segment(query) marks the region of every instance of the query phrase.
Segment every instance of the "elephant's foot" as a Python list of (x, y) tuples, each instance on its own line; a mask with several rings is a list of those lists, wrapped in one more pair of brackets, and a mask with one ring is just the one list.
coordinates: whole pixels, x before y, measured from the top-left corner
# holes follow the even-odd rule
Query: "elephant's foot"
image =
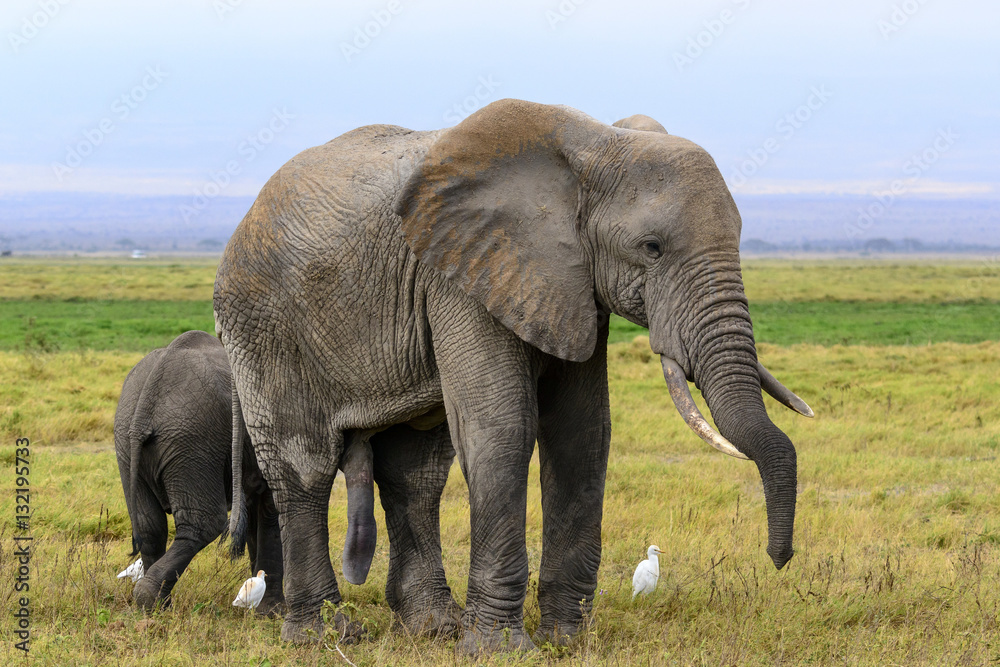
[(324, 625), (318, 614), (312, 617), (302, 620), (285, 619), (282, 625), (281, 634), (282, 641), (289, 642), (296, 644), (310, 644), (319, 643), (323, 636), (324, 632)]
[(171, 602), (169, 592), (161, 596), (161, 589), (164, 586), (147, 577), (137, 581), (133, 590), (133, 598), (138, 607), (147, 612), (168, 608)]
[(461, 628), (461, 621), (462, 611), (458, 604), (454, 602), (449, 593), (444, 604), (404, 615), (399, 613), (395, 613), (394, 630), (416, 636), (422, 636), (441, 639), (451, 639), (457, 637)]
[(473, 657), (484, 653), (507, 652), (524, 652), (534, 650), (535, 645), (525, 632), (522, 626), (513, 627), (509, 626), (505, 627), (494, 626), (490, 628), (483, 628), (481, 624), (477, 624), (472, 627), (466, 627), (461, 638), (456, 645), (456, 652), (461, 655)]
[[(282, 641), (290, 642), (296, 644), (304, 644), (319, 643), (324, 637), (325, 627), (321, 618), (317, 616), (308, 620), (298, 621), (286, 618), (282, 625), (281, 634)], [(351, 621), (338, 611), (333, 618), (334, 629), (340, 638), (339, 642), (343, 644), (354, 644), (366, 639), (368, 634), (362, 623)]]
[(334, 626), (340, 638), (339, 642), (343, 644), (354, 644), (369, 639), (368, 631), (362, 623), (351, 621), (341, 613), (337, 612), (333, 618)]
[(256, 614), (267, 617), (275, 618), (287, 614), (287, 607), (283, 595), (280, 593), (273, 595), (266, 593), (264, 597), (255, 609)]
[(548, 643), (557, 646), (565, 646), (569, 645), (579, 632), (582, 621), (570, 622), (548, 621), (544, 619), (533, 637), (536, 644), (543, 644)]

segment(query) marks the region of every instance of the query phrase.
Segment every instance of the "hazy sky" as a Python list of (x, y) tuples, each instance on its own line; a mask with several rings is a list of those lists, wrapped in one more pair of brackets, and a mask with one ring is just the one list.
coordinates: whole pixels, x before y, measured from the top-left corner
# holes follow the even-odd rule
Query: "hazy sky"
[(0, 194), (57, 190), (152, 194), (254, 194), (273, 171), (298, 152), (365, 123), (392, 123), (423, 130), (450, 126), (482, 104), (505, 97), (571, 105), (606, 123), (639, 112), (709, 149), (735, 192), (880, 192), (897, 181), (905, 194), (1000, 196), (1000, 4), (994, 0), (908, 0), (637, 2), (621, 0), (524, 0), (481, 2), (450, 0), (365, 0), (357, 2), (230, 0), (3, 0), (0, 17)]

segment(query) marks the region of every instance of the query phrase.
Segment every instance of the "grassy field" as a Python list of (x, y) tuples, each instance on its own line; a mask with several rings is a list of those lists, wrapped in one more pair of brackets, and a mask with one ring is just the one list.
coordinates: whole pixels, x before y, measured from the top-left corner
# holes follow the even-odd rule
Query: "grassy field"
[[(746, 287), (758, 342), (790, 345), (802, 343), (823, 345), (842, 344), (897, 345), (949, 342), (973, 343), (996, 339), (1000, 324), (1000, 262), (988, 261), (928, 263), (924, 265), (846, 261), (819, 261), (806, 264), (796, 261), (756, 260), (745, 263)], [(193, 329), (213, 331), (211, 296), (216, 264), (208, 260), (54, 260), (44, 263), (21, 259), (0, 261), (0, 282), (5, 287), (0, 304), (0, 350), (72, 351), (146, 351), (166, 344), (181, 332)], [(646, 330), (615, 316), (612, 321), (610, 343), (628, 342)]]
[[(767, 399), (770, 414), (795, 442), (800, 457), (795, 559), (777, 573), (765, 553), (766, 525), (760, 481), (754, 466), (720, 455), (703, 444), (684, 425), (669, 402), (657, 361), (642, 338), (611, 344), (609, 368), (614, 429), (605, 505), (603, 557), (591, 627), (569, 651), (546, 647), (526, 660), (533, 664), (955, 664), (986, 665), (1000, 661), (1000, 467), (1000, 328), (982, 325), (1000, 292), (1000, 274), (979, 263), (916, 265), (750, 261), (744, 270), (756, 325), (776, 327), (759, 347), (761, 361), (816, 409), (817, 419), (805, 420)], [(149, 337), (104, 337), (105, 343), (74, 348), (58, 328), (46, 345), (15, 340), (0, 352), (0, 483), (11, 489), (15, 436), (26, 435), (33, 440), (32, 662), (39, 664), (346, 664), (331, 646), (291, 647), (279, 641), (280, 621), (256, 619), (229, 606), (248, 565), (228, 562), (213, 546), (201, 553), (175, 589), (174, 606), (148, 620), (131, 607), (131, 584), (113, 578), (130, 561), (129, 526), (114, 458), (111, 428), (117, 395), (126, 372), (150, 346), (166, 343), (176, 332), (147, 320), (165, 317), (182, 302), (209, 303), (213, 267), (206, 263), (143, 264), (129, 278), (132, 286), (112, 298), (98, 292), (118, 271), (113, 262), (22, 264), (18, 275), (31, 276), (53, 298), (36, 300), (27, 282), (3, 307), (31, 301), (57, 308), (88, 302), (110, 302), (92, 318), (147, 323)], [(375, 561), (366, 585), (340, 584), (351, 613), (369, 625), (372, 641), (340, 648), (355, 665), (454, 663), (452, 644), (396, 636), (384, 597), (389, 542), (381, 531)], [(456, 599), (464, 601), (468, 565), (469, 531), (465, 482), (455, 466), (443, 499), (442, 530), (446, 571)], [(542, 540), (537, 456), (531, 467), (527, 532), (532, 576), (525, 613), (529, 631), (539, 623), (535, 593)], [(971, 308), (948, 337), (896, 340), (876, 330), (907, 318), (953, 323), (956, 308)], [(630, 601), (630, 574), (651, 542), (663, 548), (659, 589), (647, 599)], [(14, 581), (12, 493), (0, 495), (0, 582)], [(331, 553), (337, 570), (345, 523), (346, 492), (338, 479), (330, 511)], [(14, 662), (11, 616), (0, 616), (1, 656)], [(825, 312), (845, 318), (862, 312), (834, 336), (818, 323)], [(12, 586), (0, 584), (0, 609), (16, 607)], [(199, 293), (187, 287), (208, 276)], [(76, 271), (76, 283), (59, 275)]]

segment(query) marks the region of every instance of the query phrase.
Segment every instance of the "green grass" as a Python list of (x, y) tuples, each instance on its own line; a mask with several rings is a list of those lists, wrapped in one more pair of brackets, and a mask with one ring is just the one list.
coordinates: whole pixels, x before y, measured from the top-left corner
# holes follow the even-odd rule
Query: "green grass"
[[(881, 345), (921, 344), (947, 341), (970, 343), (1000, 339), (1000, 303), (986, 302), (956, 303), (887, 303), (822, 301), (818, 302), (753, 302), (751, 310), (757, 342), (786, 345), (799, 344), (858, 344)], [(212, 302), (203, 301), (0, 301), (0, 350), (30, 350), (49, 351), (96, 350), (147, 351), (167, 344), (180, 333), (193, 329), (214, 332)], [(647, 335), (646, 330), (613, 315), (609, 343), (628, 342), (638, 335)]]
[[(1000, 338), (1000, 261), (980, 260), (961, 262), (860, 262), (856, 260), (801, 261), (797, 260), (752, 260), (744, 263), (744, 275), (758, 342), (781, 344), (864, 344), (891, 345), (954, 341), (972, 343)], [(190, 329), (213, 331), (212, 290), (216, 260), (130, 261), (17, 258), (0, 262), (0, 277), (5, 287), (0, 304), (0, 350), (114, 350), (145, 351), (168, 344), (177, 334)], [(613, 315), (610, 342), (626, 342), (646, 331)]]
[(179, 334), (192, 329), (214, 332), (212, 301), (47, 301), (0, 301), (0, 350), (33, 349), (42, 351), (105, 350), (147, 351), (167, 344)]
[[(757, 342), (783, 345), (806, 344), (831, 345), (835, 344), (896, 345), (948, 342), (976, 343), (991, 340), (1000, 340), (1000, 302), (934, 303), (910, 303), (839, 301), (795, 302), (758, 302), (749, 304)], [(613, 315), (609, 339), (611, 343), (629, 341), (637, 335), (647, 335), (646, 330)]]

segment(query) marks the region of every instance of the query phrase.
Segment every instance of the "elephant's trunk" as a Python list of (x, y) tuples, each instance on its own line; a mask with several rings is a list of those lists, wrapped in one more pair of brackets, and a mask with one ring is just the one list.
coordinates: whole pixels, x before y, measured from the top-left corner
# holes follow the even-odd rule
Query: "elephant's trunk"
[(771, 422), (766, 413), (760, 394), (759, 383), (755, 394), (738, 386), (731, 386), (727, 378), (710, 379), (706, 384), (705, 395), (716, 423), (724, 436), (756, 463), (762, 480), (768, 516), (768, 552), (777, 568), (782, 568), (793, 555), (793, 531), (796, 501), (797, 467), (796, 452), (789, 438)]
[(377, 528), (374, 516), (373, 457), (371, 446), (367, 439), (359, 438), (354, 440), (346, 447), (340, 467), (344, 471), (348, 498), (348, 526), (342, 560), (344, 575), (348, 582), (357, 585), (365, 583), (373, 558), (376, 546)]
[[(702, 391), (721, 435), (741, 453), (756, 463), (763, 485), (768, 517), (768, 552), (777, 568), (782, 568), (793, 555), (792, 543), (796, 498), (797, 472), (796, 452), (789, 438), (771, 422), (764, 407), (752, 328), (737, 266), (734, 279), (726, 280), (716, 277), (727, 273), (717, 271), (705, 292), (708, 296), (693, 302), (702, 306), (686, 310), (688, 316), (676, 331), (683, 334), (684, 345), (670, 345), (662, 331), (668, 329), (666, 321), (654, 320), (651, 324), (651, 341), (655, 341), (654, 351), (670, 356), (672, 346), (681, 358), (677, 360)], [(670, 385), (668, 360), (664, 360), (664, 372)]]

